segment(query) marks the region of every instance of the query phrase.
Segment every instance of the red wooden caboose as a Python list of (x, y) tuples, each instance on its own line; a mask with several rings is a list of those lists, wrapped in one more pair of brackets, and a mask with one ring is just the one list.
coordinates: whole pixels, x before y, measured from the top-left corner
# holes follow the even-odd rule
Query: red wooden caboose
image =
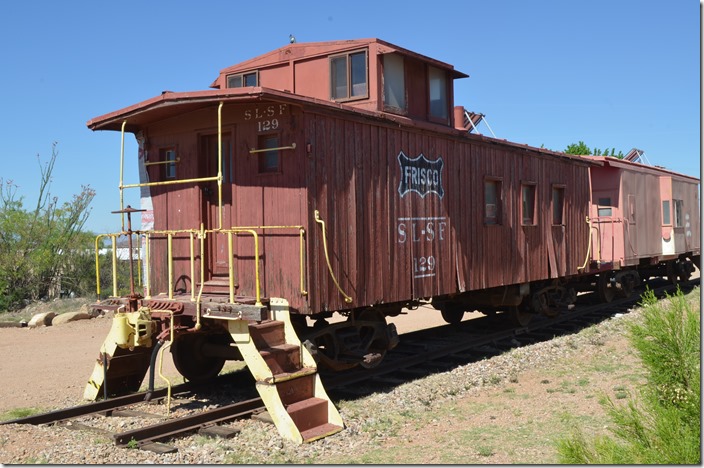
[[(238, 357), (229, 345), (247, 334), (238, 327), (247, 322), (257, 347), (268, 345), (260, 328), (282, 318), (308, 343), (303, 348), (284, 343), (283, 361), (270, 349), (260, 350), (271, 369), (302, 365), (307, 350), (330, 367), (373, 366), (399, 341), (394, 327), (385, 318), (428, 300), (452, 323), (460, 321), (466, 310), (503, 311), (522, 325), (535, 314), (553, 315), (575, 299), (574, 285), (588, 284), (597, 273), (605, 288), (636, 277), (628, 273), (612, 276), (612, 270), (640, 267), (649, 240), (634, 255), (606, 250), (606, 237), (617, 239), (592, 207), (592, 191), (609, 189), (590, 178), (590, 171), (606, 171), (619, 165), (611, 160), (573, 156), (470, 133), (472, 116), (454, 104), (453, 81), (467, 76), (450, 65), (374, 38), (290, 45), (222, 70), (209, 91), (169, 92), (89, 121), (90, 129), (132, 132), (139, 143), (140, 184), (120, 183), (121, 189), (141, 187), (144, 212), (141, 231), (147, 276), (143, 297), (134, 297), (125, 306), (132, 313), (119, 328), (125, 349), (112, 347), (134, 376), (128, 383), (96, 367), (90, 396), (104, 388), (101, 373), (120, 392), (138, 387), (146, 371), (153, 338), (159, 341), (172, 333), (174, 359), (180, 371), (190, 379), (205, 379), (218, 373), (226, 359)], [(328, 323), (334, 311), (342, 313), (347, 320)], [(673, 177), (670, 191), (674, 200), (679, 189)], [(696, 201), (687, 187), (687, 203)], [(674, 243), (678, 245), (678, 227), (674, 225)], [(662, 191), (670, 186), (660, 178)], [(242, 348), (246, 360), (252, 351)], [(698, 226), (689, 238), (698, 237)]]

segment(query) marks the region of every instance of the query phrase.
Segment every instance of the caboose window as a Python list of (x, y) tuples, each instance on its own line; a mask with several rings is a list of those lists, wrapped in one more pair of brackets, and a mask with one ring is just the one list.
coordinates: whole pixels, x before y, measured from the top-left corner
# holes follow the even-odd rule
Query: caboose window
[(536, 196), (536, 185), (533, 183), (522, 184), (521, 195), (521, 200), (522, 222), (523, 225), (536, 225)]
[(675, 227), (684, 227), (683, 210), (683, 200), (673, 200), (674, 210)]
[(448, 117), (448, 104), (447, 81), (447, 75), (445, 71), (434, 67), (429, 67), (428, 71), (429, 85), (430, 113), (431, 118), (440, 119), (446, 121)]
[(383, 93), (384, 105), (387, 110), (406, 111), (406, 106), (405, 72), (404, 65), (404, 61), (403, 57), (397, 54), (387, 54), (383, 56)]
[[(273, 149), (271, 150), (258, 153), (258, 163), (259, 173), (273, 173), (281, 171), (279, 149)], [(280, 148), (278, 135), (260, 135), (258, 141), (258, 148), (264, 149), (271, 148)]]
[(487, 179), (484, 184), (485, 192), (485, 224), (492, 225), (501, 224), (501, 215), (502, 211), (501, 200), (501, 179)]
[(564, 196), (565, 188), (562, 186), (553, 186), (552, 191), (552, 225), (564, 225)]
[(256, 71), (254, 72), (245, 73), (230, 75), (227, 78), (227, 88), (233, 88), (254, 86), (258, 86), (258, 76)]
[(172, 148), (166, 149), (160, 149), (161, 156), (161, 160), (165, 162), (165, 179), (176, 179), (176, 150)]
[(671, 225), (670, 200), (663, 200), (662, 205), (662, 211), (663, 225)]
[(350, 53), (331, 57), (330, 62), (331, 90), (331, 98), (334, 100), (347, 100), (351, 99), (364, 98), (368, 96), (367, 61), (367, 52), (365, 51)]
[(611, 199), (610, 197), (608, 198), (598, 198), (598, 217), (605, 216), (612, 216)]

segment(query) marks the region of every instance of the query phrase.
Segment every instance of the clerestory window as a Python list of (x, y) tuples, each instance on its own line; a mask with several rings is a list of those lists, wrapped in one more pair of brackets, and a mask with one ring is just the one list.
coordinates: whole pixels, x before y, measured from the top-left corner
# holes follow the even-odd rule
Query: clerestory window
[(340, 101), (364, 98), (368, 97), (368, 81), (367, 50), (354, 52), (334, 56), (330, 58), (331, 96), (332, 100)]
[(256, 71), (254, 72), (242, 73), (238, 74), (228, 75), (227, 78), (227, 88), (251, 87), (258, 86), (258, 75)]

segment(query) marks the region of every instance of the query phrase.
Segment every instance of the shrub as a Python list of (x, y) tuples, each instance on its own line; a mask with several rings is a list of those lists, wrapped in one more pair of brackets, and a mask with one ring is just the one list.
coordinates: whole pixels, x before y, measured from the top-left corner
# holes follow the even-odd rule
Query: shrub
[(571, 437), (558, 442), (558, 449), (562, 463), (619, 464), (697, 464), (701, 463), (700, 448), (700, 328), (699, 309), (695, 311), (679, 289), (675, 296), (669, 297), (667, 302), (656, 303), (652, 292), (646, 294), (642, 302), (645, 307), (642, 324), (636, 323), (631, 326), (629, 338), (648, 372), (647, 384), (641, 391), (639, 400), (629, 399), (625, 406), (618, 406), (609, 397), (602, 400), (614, 424), (613, 437), (598, 437), (588, 441), (579, 430)]

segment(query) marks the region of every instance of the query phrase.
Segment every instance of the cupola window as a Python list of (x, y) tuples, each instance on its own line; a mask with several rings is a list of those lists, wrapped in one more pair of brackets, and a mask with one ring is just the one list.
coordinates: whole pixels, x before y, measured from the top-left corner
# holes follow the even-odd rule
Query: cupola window
[(330, 57), (331, 97), (334, 100), (341, 101), (368, 97), (368, 83), (367, 51), (354, 52)]

